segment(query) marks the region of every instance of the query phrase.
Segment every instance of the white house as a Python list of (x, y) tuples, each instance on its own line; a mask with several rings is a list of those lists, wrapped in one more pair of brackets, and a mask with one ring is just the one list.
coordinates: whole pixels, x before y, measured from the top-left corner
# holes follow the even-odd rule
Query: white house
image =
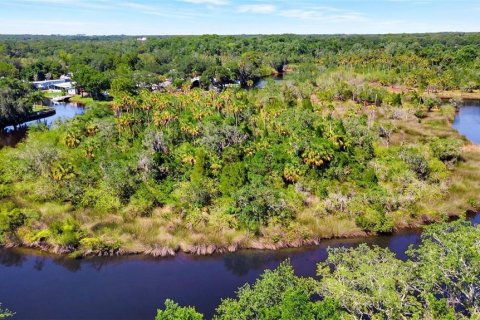
[(53, 85), (55, 91), (56, 90), (65, 90), (66, 93), (70, 95), (75, 95), (76, 93), (75, 83), (73, 82), (63, 82), (65, 83), (61, 83)]
[(41, 90), (46, 90), (59, 91), (64, 90), (69, 94), (75, 94), (76, 92), (75, 87), (75, 83), (71, 81), (71, 77), (68, 75), (63, 75), (58, 79), (47, 80), (41, 81), (35, 81), (31, 82), (36, 89)]

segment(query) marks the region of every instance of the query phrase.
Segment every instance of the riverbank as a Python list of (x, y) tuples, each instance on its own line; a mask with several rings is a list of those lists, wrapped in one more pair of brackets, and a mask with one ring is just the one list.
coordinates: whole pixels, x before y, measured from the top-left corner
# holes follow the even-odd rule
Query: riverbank
[(83, 97), (80, 95), (74, 95), (68, 100), (71, 102), (78, 103), (83, 105), (87, 107), (90, 105), (95, 104), (104, 106), (108, 106), (113, 102), (111, 101), (106, 101), (94, 100), (93, 98), (89, 97)]
[[(245, 250), (273, 251), (287, 249), (298, 249), (303, 247), (316, 246), (320, 245), (326, 241), (356, 239), (374, 239), (379, 236), (384, 236), (388, 234), (393, 235), (419, 230), (426, 226), (442, 220), (435, 220), (431, 217), (423, 216), (417, 219), (408, 221), (403, 221), (395, 226), (395, 230), (391, 233), (381, 234), (363, 231), (354, 225), (354, 221), (347, 223), (352, 225), (352, 229), (332, 229), (327, 232), (331, 234), (330, 236), (322, 235), (306, 239), (301, 239), (273, 241), (269, 238), (256, 238), (239, 243), (227, 244), (209, 244), (189, 245), (183, 243), (175, 247), (157, 246), (140, 249), (134, 249), (126, 247), (106, 247), (102, 250), (76, 251), (69, 246), (54, 245), (43, 242), (24, 243), (18, 242), (18, 238), (8, 238), (6, 243), (0, 245), (0, 247), (9, 249), (14, 248), (26, 248), (60, 256), (67, 256), (71, 258), (83, 258), (99, 256), (107, 257), (120, 256), (139, 256), (164, 257), (173, 257), (179, 254), (185, 254), (195, 256), (205, 256), (219, 254), (232, 253)], [(476, 212), (480, 211), (480, 207), (474, 207), (476, 208), (463, 213), (451, 213), (448, 217), (449, 220), (476, 216)], [(346, 221), (339, 221), (340, 225), (344, 226)]]
[(450, 90), (448, 91), (440, 91), (435, 94), (440, 98), (445, 100), (450, 99), (471, 100), (475, 100), (480, 101), (480, 90), (475, 90), (471, 92), (466, 92), (458, 90)]
[[(300, 189), (302, 197), (294, 219), (261, 225), (255, 230), (238, 227), (238, 220), (222, 211), (200, 211), (188, 216), (172, 205), (168, 204), (143, 213), (138, 206), (121, 206), (115, 211), (99, 211), (91, 207), (75, 206), (68, 202), (60, 202), (55, 199), (43, 201), (32, 196), (32, 191), (39, 187), (33, 182), (11, 184), (12, 192), (5, 198), (16, 206), (27, 209), (38, 214), (42, 219), (36, 218), (34, 225), (20, 227), (13, 236), (3, 240), (8, 246), (27, 246), (71, 256), (144, 254), (154, 256), (171, 256), (183, 252), (196, 255), (204, 255), (248, 249), (274, 249), (318, 244), (325, 239), (359, 237), (366, 237), (374, 235), (372, 224), (362, 228), (356, 213), (363, 208), (357, 205), (350, 211), (343, 210), (354, 197), (353, 192), (364, 192), (356, 188), (349, 194), (332, 191), (332, 196), (326, 201), (310, 192)], [(373, 145), (376, 161), (368, 164), (378, 170), (378, 179), (383, 179), (391, 168), (397, 172), (406, 166), (404, 161), (393, 158), (395, 166), (390, 165), (392, 156), (402, 151), (401, 147), (417, 148), (426, 153), (432, 162), (427, 163), (433, 172), (430, 180), (416, 178), (411, 171), (399, 176), (398, 184), (403, 185), (406, 178), (411, 181), (404, 194), (399, 194), (406, 200), (392, 200), (412, 203), (408, 209), (392, 209), (381, 221), (387, 221), (388, 232), (412, 228), (462, 215), (466, 212), (478, 210), (478, 191), (480, 187), (480, 153), (478, 148), (464, 140), (460, 161), (447, 166), (436, 158), (432, 159), (430, 142), (437, 137), (461, 139), (460, 134), (450, 126), (456, 114), (453, 105), (433, 109), (420, 119), (415, 116), (415, 109), (407, 107), (398, 109), (386, 107), (377, 109), (375, 116), (379, 127), (393, 127), (388, 139), (382, 138)], [(360, 106), (337, 101), (334, 116), (339, 118), (353, 106), (358, 113), (371, 112), (368, 106)], [(49, 190), (53, 180), (47, 180), (46, 189), (42, 196)], [(63, 164), (62, 172), (70, 170), (68, 166)], [(50, 225), (53, 218), (56, 224)]]
[[(106, 319), (153, 319), (156, 310), (165, 299), (175, 299), (183, 305), (195, 306), (210, 319), (222, 298), (231, 297), (244, 283), (253, 283), (265, 269), (275, 269), (282, 261), (289, 260), (298, 276), (315, 277), (318, 263), (326, 260), (329, 247), (345, 247), (354, 248), (363, 243), (388, 248), (400, 259), (406, 260), (406, 250), (411, 246), (417, 246), (420, 240), (420, 232), (416, 230), (377, 237), (350, 239), (326, 240), (317, 246), (271, 251), (247, 250), (219, 255), (203, 256), (184, 255), (180, 253), (175, 257), (161, 259), (145, 256), (90, 257), (83, 259), (73, 259), (60, 255), (54, 255), (31, 249), (0, 249), (0, 273), (4, 280), (0, 289), (3, 305), (17, 311), (16, 319), (44, 318)], [(53, 296), (57, 303), (50, 303)], [(125, 301), (120, 305), (116, 301)]]
[(13, 123), (12, 122), (3, 124), (4, 128), (11, 126), (18, 126), (23, 124), (24, 123), (37, 120), (46, 118), (55, 115), (56, 112), (54, 108), (41, 106), (34, 106), (33, 111), (20, 120)]

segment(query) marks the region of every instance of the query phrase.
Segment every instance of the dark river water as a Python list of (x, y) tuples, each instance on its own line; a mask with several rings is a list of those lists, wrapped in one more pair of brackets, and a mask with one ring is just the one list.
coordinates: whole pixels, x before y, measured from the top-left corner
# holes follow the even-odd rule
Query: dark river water
[(28, 132), (28, 126), (35, 124), (44, 124), (50, 127), (56, 121), (60, 119), (68, 119), (80, 114), (84, 114), (84, 106), (80, 104), (72, 102), (66, 102), (54, 103), (48, 100), (48, 105), (55, 109), (56, 113), (53, 115), (45, 118), (24, 123), (15, 130), (13, 127), (8, 127), (3, 130), (0, 130), (0, 148), (6, 146), (14, 146), (25, 138)]
[[(0, 301), (7, 307), (17, 312), (15, 319), (147, 319), (154, 320), (157, 307), (162, 307), (165, 299), (171, 298), (184, 305), (194, 305), (209, 318), (223, 297), (233, 297), (237, 288), (247, 282), (251, 283), (266, 269), (276, 268), (283, 260), (290, 259), (298, 275), (315, 276), (316, 263), (326, 259), (328, 247), (353, 247), (363, 243), (390, 248), (401, 260), (406, 258), (405, 252), (408, 247), (419, 243), (420, 230), (409, 230), (386, 236), (356, 239), (339, 239), (323, 241), (320, 245), (296, 249), (287, 249), (275, 251), (254, 251), (247, 250), (234, 253), (201, 257), (181, 254), (171, 258), (153, 258), (138, 256), (103, 258), (91, 258), (80, 260), (69, 259), (64, 257), (48, 255), (25, 249), (0, 249)], [(480, 223), (480, 214), (471, 218), (474, 224)]]
[[(171, 298), (183, 305), (193, 305), (209, 319), (222, 298), (233, 297), (237, 288), (246, 283), (251, 283), (266, 269), (276, 268), (283, 260), (290, 259), (298, 275), (314, 276), (317, 262), (325, 260), (327, 255), (327, 248), (340, 246), (351, 247), (364, 243), (390, 248), (401, 260), (406, 258), (405, 251), (411, 245), (418, 245), (420, 237), (420, 230), (407, 230), (392, 235), (357, 239), (337, 239), (323, 241), (320, 245), (295, 249), (287, 249), (275, 251), (242, 251), (233, 253), (203, 257), (180, 254), (172, 258), (152, 258), (140, 256), (97, 258), (75, 260), (24, 249), (0, 249), (0, 303), (17, 313), (14, 319), (150, 319), (154, 319), (157, 308), (162, 307), (165, 299)], [(467, 104), (460, 111), (453, 126), (473, 142), (480, 143), (480, 107)], [(56, 105), (57, 113), (54, 117), (45, 119), (49, 125), (58, 117), (70, 117), (83, 112), (83, 108), (72, 104)], [(470, 218), (474, 224), (480, 223), (480, 214)], [(23, 137), (27, 131), (23, 128)]]

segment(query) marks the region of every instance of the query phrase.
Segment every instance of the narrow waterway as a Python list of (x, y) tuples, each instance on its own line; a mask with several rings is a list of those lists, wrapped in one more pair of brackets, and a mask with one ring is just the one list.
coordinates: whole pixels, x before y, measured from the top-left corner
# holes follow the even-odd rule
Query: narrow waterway
[(480, 101), (471, 100), (469, 101), (467, 100), (462, 107), (460, 107), (459, 111), (453, 123), (453, 127), (459, 131), (463, 135), (467, 137), (472, 143), (480, 144)]
[[(264, 251), (246, 250), (233, 253), (203, 257), (180, 254), (176, 257), (156, 259), (142, 256), (90, 258), (79, 260), (43, 254), (36, 251), (24, 249), (0, 249), (0, 302), (17, 312), (15, 319), (116, 319), (154, 319), (157, 308), (162, 306), (165, 299), (171, 298), (182, 304), (196, 306), (198, 310), (210, 317), (222, 298), (233, 296), (236, 289), (247, 282), (252, 283), (264, 270), (277, 267), (281, 262), (289, 258), (297, 274), (305, 276), (315, 276), (316, 263), (327, 259), (327, 247), (353, 247), (363, 243), (390, 248), (401, 260), (406, 258), (405, 252), (410, 245), (418, 245), (420, 238), (420, 230), (408, 230), (391, 235), (368, 238), (348, 239), (336, 239), (323, 241), (320, 245), (296, 249), (286, 249), (275, 251)], [(471, 218), (474, 224), (480, 223), (480, 214)]]
[(21, 141), (27, 136), (28, 132), (28, 127), (35, 124), (44, 124), (47, 126), (51, 126), (57, 121), (61, 119), (63, 120), (72, 118), (77, 115), (83, 114), (85, 110), (84, 105), (72, 102), (66, 102), (54, 103), (50, 100), (47, 100), (47, 105), (55, 109), (55, 114), (51, 116), (36, 120), (24, 123), (16, 128), (16, 130), (12, 127), (7, 127), (3, 130), (0, 130), (0, 148), (7, 146), (13, 147)]

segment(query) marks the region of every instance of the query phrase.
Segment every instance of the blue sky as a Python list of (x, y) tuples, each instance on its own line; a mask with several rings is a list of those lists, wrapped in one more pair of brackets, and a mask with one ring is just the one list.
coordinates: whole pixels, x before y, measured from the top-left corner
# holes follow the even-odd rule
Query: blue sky
[(398, 33), (454, 31), (480, 31), (480, 0), (338, 0), (334, 1), (310, 0), (167, 0), (0, 0), (0, 34), (86, 34), (90, 35), (121, 34), (137, 35), (190, 34), (229, 34), (290, 33), (313, 34), (360, 33)]

